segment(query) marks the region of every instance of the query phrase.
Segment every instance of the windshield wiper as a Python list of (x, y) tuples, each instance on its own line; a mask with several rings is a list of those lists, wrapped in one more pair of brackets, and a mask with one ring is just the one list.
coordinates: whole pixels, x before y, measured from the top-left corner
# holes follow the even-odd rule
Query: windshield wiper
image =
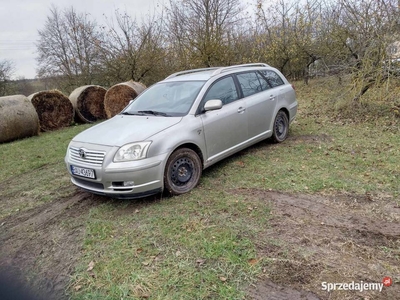
[(123, 112), (120, 114), (125, 115), (139, 115), (143, 116), (144, 114), (143, 113), (139, 113), (131, 112), (125, 111), (127, 112)]
[(139, 115), (140, 113), (144, 114), (148, 114), (158, 116), (163, 116), (167, 117), (171, 116), (163, 112), (161, 112), (150, 110), (145, 110), (143, 111), (138, 111)]

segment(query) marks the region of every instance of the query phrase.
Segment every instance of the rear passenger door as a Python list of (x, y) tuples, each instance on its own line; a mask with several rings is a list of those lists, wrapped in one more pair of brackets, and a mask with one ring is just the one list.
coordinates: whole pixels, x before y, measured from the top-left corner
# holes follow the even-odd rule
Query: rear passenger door
[(247, 109), (248, 127), (248, 139), (259, 138), (268, 138), (272, 133), (271, 122), (273, 121), (275, 108), (277, 100), (277, 92), (272, 89), (271, 86), (265, 77), (257, 71), (252, 71), (250, 72), (244, 72), (236, 75), (242, 92)]
[[(263, 70), (259, 72), (268, 82), (271, 87), (271, 95), (275, 95), (276, 100), (275, 101), (279, 107), (276, 109), (279, 109), (286, 104), (291, 102), (290, 99), (295, 99), (294, 91), (291, 85), (285, 83), (279, 74), (272, 70)], [(275, 120), (271, 120), (271, 130), (272, 128), (272, 122)]]

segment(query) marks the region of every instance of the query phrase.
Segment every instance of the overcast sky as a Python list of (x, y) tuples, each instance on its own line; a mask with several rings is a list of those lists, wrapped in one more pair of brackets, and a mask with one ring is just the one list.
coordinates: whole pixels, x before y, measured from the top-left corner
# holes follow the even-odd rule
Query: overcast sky
[(141, 15), (152, 14), (157, 7), (164, 0), (0, 0), (0, 61), (5, 59), (14, 62), (15, 70), (13, 78), (17, 79), (22, 77), (27, 78), (34, 78), (36, 75), (36, 48), (35, 43), (38, 39), (38, 30), (43, 29), (52, 4), (61, 9), (68, 8), (73, 6), (78, 13), (90, 13), (95, 21), (99, 24), (104, 23), (104, 14), (110, 18), (116, 9), (127, 11), (132, 17), (136, 16), (139, 20)]

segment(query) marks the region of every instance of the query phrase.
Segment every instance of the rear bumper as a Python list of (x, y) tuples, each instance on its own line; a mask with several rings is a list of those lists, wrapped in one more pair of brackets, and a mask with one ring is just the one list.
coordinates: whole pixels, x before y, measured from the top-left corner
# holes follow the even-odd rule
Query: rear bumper
[(298, 102), (296, 101), (291, 105), (289, 107), (289, 122), (292, 123), (296, 117), (298, 108)]

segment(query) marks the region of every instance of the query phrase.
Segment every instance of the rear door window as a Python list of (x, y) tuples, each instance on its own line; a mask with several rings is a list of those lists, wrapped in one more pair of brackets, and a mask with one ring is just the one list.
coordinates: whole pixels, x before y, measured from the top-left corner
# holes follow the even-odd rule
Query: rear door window
[(284, 85), (284, 82), (280, 76), (275, 72), (271, 70), (264, 70), (259, 72), (267, 79), (269, 83), (272, 87), (276, 87), (282, 85)]
[(271, 86), (265, 77), (264, 77), (259, 73), (257, 73), (257, 75), (260, 81), (261, 86), (263, 91), (271, 88)]
[(246, 97), (257, 93), (262, 91), (264, 89), (263, 88), (259, 79), (256, 73), (254, 72), (247, 72), (245, 73), (241, 73), (236, 75), (243, 93), (243, 96)]

